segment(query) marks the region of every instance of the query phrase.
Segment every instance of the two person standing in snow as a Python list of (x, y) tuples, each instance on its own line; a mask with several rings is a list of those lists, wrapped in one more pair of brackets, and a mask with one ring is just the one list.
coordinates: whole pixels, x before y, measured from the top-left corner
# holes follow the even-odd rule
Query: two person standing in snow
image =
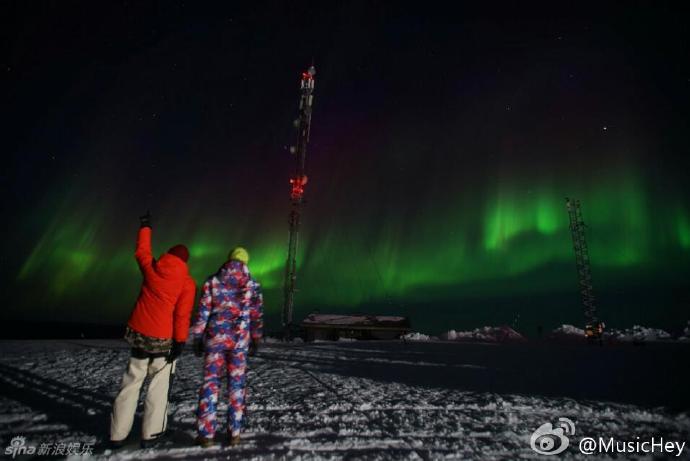
[[(145, 401), (141, 443), (142, 447), (152, 446), (165, 432), (167, 427), (167, 407), (170, 387), (177, 359), (181, 354), (188, 336), (191, 313), (194, 302), (196, 287), (187, 267), (189, 252), (183, 244), (171, 248), (156, 261), (152, 255), (150, 214), (141, 217), (135, 256), (143, 276), (143, 283), (134, 309), (128, 321), (125, 338), (132, 348), (130, 359), (111, 413), (110, 443), (113, 448), (120, 448), (131, 431), (141, 388), (147, 376), (151, 377)], [(247, 356), (256, 352), (263, 330), (263, 299), (259, 283), (252, 278), (247, 267), (249, 256), (245, 249), (238, 247), (231, 251), (227, 262), (204, 284), (197, 314), (192, 330), (196, 356), (204, 356), (203, 383), (200, 390), (197, 425), (198, 433), (197, 442), (203, 446), (211, 446), (216, 429), (216, 407), (222, 375), (227, 375), (229, 400), (228, 417), (228, 431), (231, 446), (239, 443), (239, 433), (243, 423)]]

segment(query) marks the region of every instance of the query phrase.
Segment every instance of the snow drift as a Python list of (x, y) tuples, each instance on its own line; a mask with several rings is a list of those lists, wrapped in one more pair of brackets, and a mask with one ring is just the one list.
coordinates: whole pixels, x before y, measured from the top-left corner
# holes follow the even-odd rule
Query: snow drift
[(461, 331), (451, 330), (440, 335), (440, 339), (451, 341), (472, 341), (495, 342), (521, 342), (526, 340), (522, 335), (510, 327), (505, 325), (496, 327), (487, 326), (470, 331)]

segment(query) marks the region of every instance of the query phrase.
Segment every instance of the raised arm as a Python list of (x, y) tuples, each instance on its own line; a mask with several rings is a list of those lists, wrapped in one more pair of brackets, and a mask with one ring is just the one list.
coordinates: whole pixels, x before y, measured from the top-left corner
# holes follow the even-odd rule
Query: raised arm
[(135, 253), (135, 257), (143, 274), (145, 274), (151, 269), (153, 260), (151, 245), (151, 235), (152, 231), (150, 221), (150, 215), (148, 212), (147, 215), (140, 217), (141, 226), (138, 233), (137, 243)]

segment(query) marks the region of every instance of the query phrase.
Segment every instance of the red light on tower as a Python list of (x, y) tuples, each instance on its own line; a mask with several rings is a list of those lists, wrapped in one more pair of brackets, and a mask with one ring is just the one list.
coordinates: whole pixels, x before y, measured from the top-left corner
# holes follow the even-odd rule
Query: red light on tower
[(304, 187), (306, 184), (308, 179), (306, 175), (299, 177), (291, 178), (289, 181), (292, 187), (291, 190), (291, 199), (296, 201), (302, 199), (304, 192)]

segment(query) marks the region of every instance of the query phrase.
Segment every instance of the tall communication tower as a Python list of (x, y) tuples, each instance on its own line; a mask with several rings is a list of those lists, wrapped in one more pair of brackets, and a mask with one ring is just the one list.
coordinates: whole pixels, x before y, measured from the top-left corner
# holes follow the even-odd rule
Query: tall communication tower
[(573, 201), (566, 197), (566, 205), (569, 216), (573, 247), (575, 253), (579, 284), (585, 316), (585, 334), (588, 339), (596, 340), (600, 340), (603, 332), (604, 324), (600, 322), (597, 316), (593, 292), (592, 280), (589, 254), (585, 236), (585, 224), (583, 219), (579, 200)]
[(298, 132), (296, 145), (290, 147), (290, 152), (294, 155), (296, 162), (294, 172), (290, 179), (291, 189), (290, 195), (291, 209), (289, 216), (289, 231), (288, 254), (286, 264), (284, 286), (284, 299), (282, 319), (282, 323), (285, 333), (285, 338), (289, 339), (293, 322), (294, 296), (296, 289), (296, 263), (301, 206), (303, 202), (304, 189), (307, 182), (307, 177), (305, 173), (305, 162), (307, 146), (309, 140), (312, 110), (315, 68), (313, 64), (309, 69), (301, 74), (300, 89), (299, 116), (294, 122)]

